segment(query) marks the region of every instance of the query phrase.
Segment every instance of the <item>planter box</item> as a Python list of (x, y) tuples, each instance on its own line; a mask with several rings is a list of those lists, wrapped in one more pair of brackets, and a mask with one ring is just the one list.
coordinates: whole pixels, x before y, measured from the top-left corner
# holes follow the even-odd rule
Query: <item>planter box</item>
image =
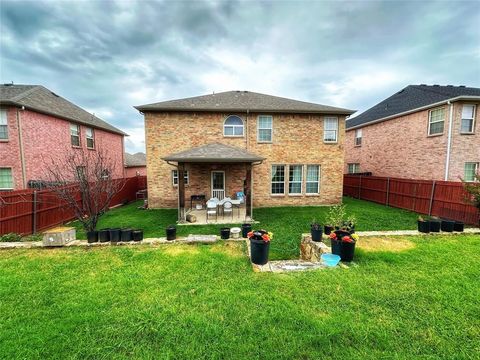
[(71, 227), (58, 227), (44, 232), (43, 237), (43, 246), (63, 246), (72, 241), (76, 240), (76, 232), (75, 228)]

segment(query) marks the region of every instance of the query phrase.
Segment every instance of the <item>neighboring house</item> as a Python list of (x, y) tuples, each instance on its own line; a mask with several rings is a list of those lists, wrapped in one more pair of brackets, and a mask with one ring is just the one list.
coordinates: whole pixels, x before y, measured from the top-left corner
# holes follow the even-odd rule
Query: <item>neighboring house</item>
[[(116, 163), (123, 164), (124, 142), (125, 133), (54, 93), (42, 86), (34, 85), (21, 85), (5, 84), (0, 86), (0, 190), (15, 190), (27, 188), (30, 181), (46, 180), (46, 165), (54, 160), (61, 163), (70, 154), (81, 149), (88, 151), (106, 150), (109, 156), (115, 159)], [(123, 167), (119, 165), (112, 177), (123, 177)]]
[(145, 116), (149, 208), (176, 207), (179, 200), (180, 216), (182, 221), (185, 197), (189, 206), (191, 195), (222, 198), (226, 196), (232, 197), (237, 191), (245, 192), (248, 217), (251, 213), (251, 206), (309, 205), (334, 204), (341, 201), (343, 179), (345, 118), (354, 111), (245, 91), (231, 91), (221, 93), (156, 103), (136, 107)]
[(480, 131), (479, 117), (480, 89), (462, 86), (410, 85), (356, 117), (347, 120), (345, 173), (368, 172), (378, 176), (434, 180), (460, 181), (460, 177), (471, 182), (480, 164)]
[(125, 162), (125, 177), (146, 176), (146, 154), (139, 152), (134, 154), (124, 153)]

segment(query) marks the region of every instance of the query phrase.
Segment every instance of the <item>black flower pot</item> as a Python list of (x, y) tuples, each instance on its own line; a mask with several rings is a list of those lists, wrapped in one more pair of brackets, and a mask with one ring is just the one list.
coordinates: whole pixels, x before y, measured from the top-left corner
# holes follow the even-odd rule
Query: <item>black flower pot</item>
[(325, 235), (330, 235), (331, 233), (334, 229), (332, 226), (325, 225), (324, 227), (324, 231)]
[(444, 232), (453, 232), (454, 230), (455, 221), (451, 220), (448, 220), (442, 219), (441, 224), (441, 230)]
[(422, 233), (429, 233), (430, 231), (430, 221), (426, 220), (418, 220), (417, 225), (418, 223), (418, 231)]
[(174, 226), (168, 226), (166, 229), (166, 236), (167, 240), (171, 241), (176, 239), (176, 227)]
[(89, 231), (85, 234), (87, 235), (87, 239), (88, 243), (93, 243), (98, 242), (98, 231), (94, 231)]
[(133, 241), (142, 241), (143, 239), (143, 230), (134, 230), (133, 229), (132, 234)]
[(119, 228), (114, 228), (109, 230), (110, 241), (112, 242), (116, 242), (120, 241), (120, 237), (121, 229)]
[(332, 238), (331, 243), (331, 252), (332, 254), (341, 256), (341, 245), (342, 245), (340, 240), (333, 240)]
[(440, 232), (441, 227), (441, 223), (440, 220), (430, 220), (430, 232)]
[(220, 229), (221, 239), (225, 240), (230, 238), (230, 228), (222, 228)]
[(254, 238), (250, 238), (251, 256), (251, 262), (258, 265), (263, 265), (267, 263), (268, 262), (269, 250), (270, 242), (266, 242), (262, 239), (259, 240)]
[(318, 242), (322, 241), (322, 228), (320, 227), (317, 229), (316, 229), (313, 227), (311, 227), (311, 233), (312, 241)]
[(120, 238), (122, 242), (128, 242), (132, 240), (132, 229), (122, 229), (121, 232)]
[(455, 221), (454, 226), (454, 231), (459, 232), (463, 232), (464, 230), (464, 224), (463, 222)]
[(103, 243), (104, 242), (108, 242), (110, 240), (110, 236), (109, 233), (110, 229), (106, 228), (108, 229), (103, 229), (98, 232), (98, 237), (99, 241)]
[(342, 261), (346, 262), (350, 262), (353, 260), (354, 256), (355, 246), (356, 242), (346, 242), (342, 241), (341, 244), (340, 249), (341, 247), (340, 256)]
[(247, 234), (252, 230), (252, 225), (248, 223), (244, 223), (246, 224), (242, 224), (241, 228), (242, 232), (242, 236), (243, 238), (247, 238)]

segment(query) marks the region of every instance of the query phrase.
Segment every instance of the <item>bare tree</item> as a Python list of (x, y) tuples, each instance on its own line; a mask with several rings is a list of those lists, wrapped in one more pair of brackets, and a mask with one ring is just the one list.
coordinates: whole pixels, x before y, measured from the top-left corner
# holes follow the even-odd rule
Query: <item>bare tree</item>
[(125, 179), (113, 179), (112, 175), (116, 173), (117, 168), (124, 164), (117, 164), (116, 160), (109, 156), (107, 152), (101, 149), (94, 151), (82, 149), (75, 149), (75, 151), (62, 159), (52, 159), (46, 167), (48, 181), (46, 184), (49, 189), (70, 208), (74, 211), (75, 216), (82, 225), (86, 231), (94, 231), (100, 217), (106, 212), (113, 197), (125, 186)]

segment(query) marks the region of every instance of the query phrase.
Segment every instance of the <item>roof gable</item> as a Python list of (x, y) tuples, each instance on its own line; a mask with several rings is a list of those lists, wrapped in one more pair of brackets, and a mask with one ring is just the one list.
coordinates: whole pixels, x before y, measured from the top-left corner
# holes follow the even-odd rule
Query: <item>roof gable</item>
[(212, 143), (196, 147), (190, 148), (190, 149), (169, 155), (161, 159), (166, 161), (183, 162), (226, 162), (224, 163), (233, 162), (253, 162), (265, 160), (265, 159), (244, 149), (219, 143)]
[(134, 107), (140, 111), (211, 111), (218, 112), (222, 111), (229, 112), (244, 112), (246, 111), (288, 113), (326, 113), (350, 115), (355, 112), (351, 110), (324, 105), (295, 100), (286, 98), (246, 91), (229, 91), (219, 93), (181, 99), (160, 102), (138, 106)]
[(146, 166), (146, 155), (143, 153), (139, 152), (134, 154), (126, 153), (124, 158), (125, 160), (125, 167), (133, 167)]

